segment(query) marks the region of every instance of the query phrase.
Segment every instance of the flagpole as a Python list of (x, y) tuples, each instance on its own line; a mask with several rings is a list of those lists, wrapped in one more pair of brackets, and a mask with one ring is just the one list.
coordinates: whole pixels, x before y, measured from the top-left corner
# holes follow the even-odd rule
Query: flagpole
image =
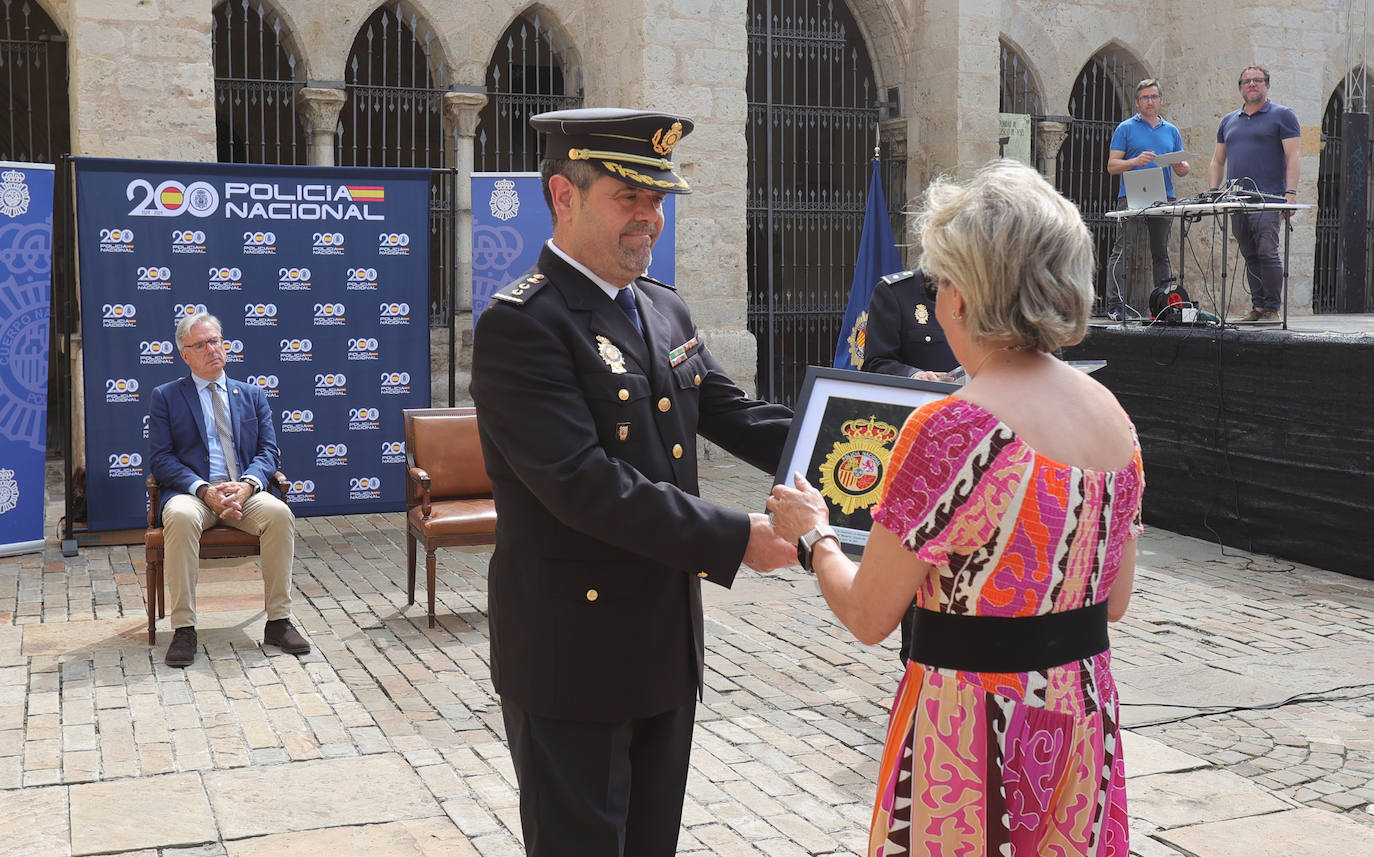
[(870, 168), (869, 190), (849, 297), (835, 349), (833, 364), (835, 368), (855, 370), (862, 368), (868, 305), (874, 288), (881, 276), (901, 270), (901, 262), (888, 214), (881, 176), (881, 131), (875, 127), (874, 154)]

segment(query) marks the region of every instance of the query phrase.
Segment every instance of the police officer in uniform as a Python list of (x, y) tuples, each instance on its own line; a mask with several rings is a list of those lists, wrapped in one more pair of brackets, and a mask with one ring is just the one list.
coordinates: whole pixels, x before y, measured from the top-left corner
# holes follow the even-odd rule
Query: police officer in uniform
[(699, 498), (695, 438), (699, 434), (762, 470), (774, 471), (790, 425), (790, 409), (747, 398), (715, 361), (676, 288), (643, 276), (662, 225), (664, 194), (690, 192), (670, 158), (694, 124), (678, 115), (610, 109), (578, 109), (539, 114), (530, 125), (547, 136), (541, 172), (554, 230), (534, 269), (496, 294), (475, 327), (472, 392), (499, 521), (489, 576), (491, 667), (519, 785), (524, 844), (529, 855), (668, 857), (676, 851), (696, 701), (703, 684), (704, 652), (701, 583), (730, 587), (741, 562), (761, 572), (797, 562), (795, 548), (776, 537), (766, 516), (728, 509)]
[(870, 299), (864, 346), (863, 371), (927, 380), (937, 380), (958, 364), (934, 315), (934, 302), (926, 297), (923, 286), (924, 274), (909, 270), (883, 276), (875, 287)]

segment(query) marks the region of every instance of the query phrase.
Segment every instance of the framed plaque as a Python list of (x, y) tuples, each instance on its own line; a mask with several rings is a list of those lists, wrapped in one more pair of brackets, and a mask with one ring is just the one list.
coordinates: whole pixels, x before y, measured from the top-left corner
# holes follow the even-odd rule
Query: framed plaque
[(870, 509), (878, 500), (895, 440), (908, 416), (919, 406), (943, 398), (958, 388), (955, 384), (908, 379), (895, 376), (812, 366), (808, 367), (785, 448), (774, 483), (792, 486), (791, 473), (799, 472), (824, 495), (830, 511), (830, 522), (839, 536), (843, 550), (854, 557), (862, 554), (872, 523)]

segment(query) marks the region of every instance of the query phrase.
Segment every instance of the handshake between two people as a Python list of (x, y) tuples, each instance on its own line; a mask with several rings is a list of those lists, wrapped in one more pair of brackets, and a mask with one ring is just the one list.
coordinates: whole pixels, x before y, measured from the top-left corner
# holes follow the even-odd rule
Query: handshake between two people
[(820, 525), (828, 523), (829, 511), (823, 497), (800, 473), (793, 475), (794, 487), (775, 485), (765, 503), (768, 514), (754, 513), (750, 515), (750, 537), (743, 560), (744, 564), (756, 572), (767, 573), (779, 568), (798, 564), (796, 544), (801, 536)]

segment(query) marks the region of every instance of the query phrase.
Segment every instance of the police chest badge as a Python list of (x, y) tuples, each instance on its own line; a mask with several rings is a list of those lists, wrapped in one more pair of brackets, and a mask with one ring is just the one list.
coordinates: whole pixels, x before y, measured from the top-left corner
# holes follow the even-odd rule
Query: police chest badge
[(596, 335), (599, 355), (608, 366), (613, 374), (626, 374), (624, 357), (619, 348), (602, 335)]
[(840, 427), (845, 440), (834, 439), (832, 450), (820, 468), (820, 492), (847, 516), (859, 508), (868, 508), (878, 500), (885, 470), (891, 454), (891, 445), (898, 434), (898, 428), (872, 417), (847, 421)]
[(929, 312), (927, 306), (924, 304), (919, 304), (915, 307), (914, 314), (916, 322), (921, 325), (926, 325), (929, 321)]

